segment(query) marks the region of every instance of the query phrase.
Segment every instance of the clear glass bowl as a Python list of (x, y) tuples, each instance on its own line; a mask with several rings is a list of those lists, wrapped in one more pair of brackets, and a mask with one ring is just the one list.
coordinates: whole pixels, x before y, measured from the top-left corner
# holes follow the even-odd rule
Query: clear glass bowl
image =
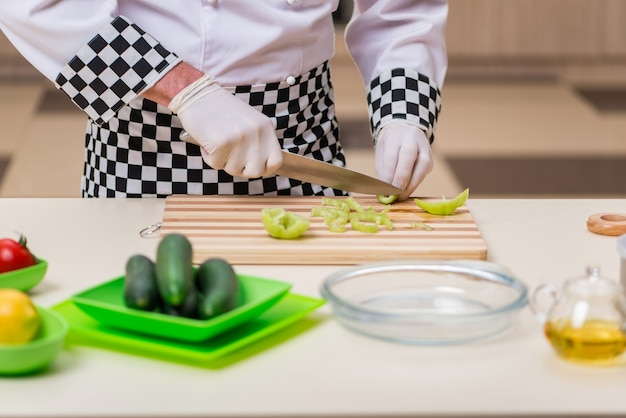
[(405, 260), (365, 264), (342, 270), (328, 277), (322, 284), (321, 293), (331, 307), (338, 321), (347, 328), (365, 335), (401, 343), (427, 345), (457, 344), (471, 342), (495, 335), (510, 327), (520, 309), (528, 304), (527, 286), (512, 275), (510, 271), (493, 263), (481, 261), (453, 261)]

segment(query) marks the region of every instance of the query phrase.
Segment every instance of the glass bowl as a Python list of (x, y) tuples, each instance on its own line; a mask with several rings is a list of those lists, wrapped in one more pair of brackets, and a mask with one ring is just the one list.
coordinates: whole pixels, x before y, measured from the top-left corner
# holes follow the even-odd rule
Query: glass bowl
[(0, 288), (11, 288), (20, 290), (26, 292), (34, 287), (42, 281), (46, 273), (48, 266), (48, 261), (41, 259), (37, 259), (37, 264), (16, 270), (0, 273)]
[(337, 320), (348, 329), (368, 336), (401, 343), (424, 345), (458, 344), (475, 341), (495, 335), (510, 327), (520, 309), (527, 305), (527, 286), (515, 277), (506, 269), (490, 262), (457, 260), (449, 261), (405, 260), (365, 264), (342, 270), (328, 277), (322, 284), (321, 293), (330, 305)]
[(10, 345), (0, 345), (0, 375), (19, 375), (35, 373), (43, 369), (51, 363), (63, 347), (65, 339), (69, 329), (68, 323), (61, 315), (50, 309), (36, 306), (41, 321), (39, 331), (34, 339), (24, 344)]

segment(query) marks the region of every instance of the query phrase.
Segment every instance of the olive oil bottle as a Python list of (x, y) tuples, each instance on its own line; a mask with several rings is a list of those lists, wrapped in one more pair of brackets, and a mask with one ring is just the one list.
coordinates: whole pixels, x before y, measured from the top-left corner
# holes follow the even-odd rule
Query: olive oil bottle
[[(620, 363), (620, 358), (626, 351), (626, 290), (617, 282), (600, 276), (598, 267), (593, 265), (588, 267), (586, 276), (566, 280), (562, 286), (548, 283), (542, 284), (537, 287), (529, 300), (530, 308), (543, 326), (544, 334), (558, 355), (562, 358), (591, 365), (614, 365)], [(539, 300), (542, 295), (551, 297), (552, 303), (547, 306)]]
[(544, 329), (546, 336), (558, 354), (570, 360), (585, 362), (594, 362), (614, 359), (626, 350), (626, 334), (621, 328), (621, 324), (616, 321), (610, 321), (602, 319), (587, 319), (579, 326), (574, 326), (569, 319), (566, 320), (554, 320), (546, 322)]

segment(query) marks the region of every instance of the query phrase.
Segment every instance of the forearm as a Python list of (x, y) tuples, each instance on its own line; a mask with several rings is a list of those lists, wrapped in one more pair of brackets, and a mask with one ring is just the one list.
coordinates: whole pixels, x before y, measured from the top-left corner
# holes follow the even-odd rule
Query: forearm
[(174, 96), (187, 86), (203, 76), (203, 73), (185, 62), (181, 62), (174, 67), (150, 88), (145, 90), (140, 94), (145, 98), (165, 106), (169, 104)]

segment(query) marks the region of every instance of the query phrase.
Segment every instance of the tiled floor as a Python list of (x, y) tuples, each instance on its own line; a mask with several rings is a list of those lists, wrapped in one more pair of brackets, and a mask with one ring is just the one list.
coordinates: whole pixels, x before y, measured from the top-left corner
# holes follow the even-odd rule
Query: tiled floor
[[(623, 197), (626, 193), (626, 85), (597, 88), (579, 88), (561, 79), (498, 80), (449, 78), (443, 88), (443, 108), (434, 145), (435, 168), (415, 194), (423, 196), (449, 196), (469, 186), (474, 197), (513, 196), (588, 196)], [(29, 82), (0, 81), (0, 196), (78, 197), (82, 166), (85, 117), (45, 79)], [(347, 57), (339, 51), (332, 64), (338, 115), (350, 168), (374, 175), (373, 158), (368, 132), (364, 92), (359, 75)]]

